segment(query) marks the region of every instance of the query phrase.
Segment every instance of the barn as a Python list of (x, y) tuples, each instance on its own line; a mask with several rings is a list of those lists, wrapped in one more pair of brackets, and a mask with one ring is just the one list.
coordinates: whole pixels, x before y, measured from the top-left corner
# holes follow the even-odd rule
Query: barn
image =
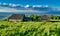
[(23, 14), (12, 14), (8, 19), (8, 21), (16, 22), (17, 21), (22, 21), (24, 19), (25, 15)]
[(42, 15), (40, 19), (42, 20), (40, 21), (49, 21), (51, 19), (46, 15)]

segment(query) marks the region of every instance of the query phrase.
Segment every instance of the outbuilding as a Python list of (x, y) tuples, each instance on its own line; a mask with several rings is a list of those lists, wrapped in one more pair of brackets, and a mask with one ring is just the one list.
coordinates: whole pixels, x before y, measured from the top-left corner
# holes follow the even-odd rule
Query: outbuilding
[(41, 15), (41, 21), (49, 21), (50, 19), (47, 15), (43, 15), (42, 17)]
[(33, 18), (29, 17), (24, 17), (23, 21), (33, 21)]
[(23, 14), (12, 14), (8, 19), (8, 21), (16, 22), (17, 21), (22, 21), (24, 19), (25, 15)]

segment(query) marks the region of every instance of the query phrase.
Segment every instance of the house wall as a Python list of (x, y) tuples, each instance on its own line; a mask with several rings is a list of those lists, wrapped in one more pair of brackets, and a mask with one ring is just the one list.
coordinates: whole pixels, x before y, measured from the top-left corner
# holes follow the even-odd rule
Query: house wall
[(19, 19), (9, 19), (9, 21), (14, 22), (19, 21), (23, 21)]

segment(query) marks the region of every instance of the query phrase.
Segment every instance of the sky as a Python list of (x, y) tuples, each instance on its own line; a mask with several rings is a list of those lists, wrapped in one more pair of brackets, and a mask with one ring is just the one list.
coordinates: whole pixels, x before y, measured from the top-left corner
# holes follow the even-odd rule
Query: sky
[[(3, 4), (4, 3), (5, 5), (5, 3), (9, 4), (13, 4), (13, 6), (16, 6), (14, 4), (19, 4), (24, 6), (29, 5), (33, 6), (34, 5), (45, 5), (52, 6), (55, 11), (56, 9), (55, 8), (59, 8), (57, 10), (58, 10), (60, 11), (60, 0), (0, 0), (0, 3)], [(23, 12), (23, 10), (18, 10), (10, 8), (3, 8), (5, 7), (1, 8), (0, 6), (0, 12)], [(34, 11), (38, 12), (40, 11), (32, 10), (27, 10), (29, 11), (25, 10), (25, 12), (30, 12), (28, 11), (34, 12)], [(56, 7), (54, 7), (54, 6), (55, 6)]]
[(44, 5), (55, 6), (60, 6), (60, 0), (0, 0), (0, 3), (11, 3), (16, 4), (27, 5), (27, 4), (32, 5)]

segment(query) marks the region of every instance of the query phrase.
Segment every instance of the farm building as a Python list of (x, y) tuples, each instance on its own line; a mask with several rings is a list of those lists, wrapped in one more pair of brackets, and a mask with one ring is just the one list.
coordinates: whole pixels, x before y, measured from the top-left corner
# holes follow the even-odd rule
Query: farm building
[(29, 17), (26, 17), (22, 20), (25, 21), (33, 21), (33, 18)]
[(8, 19), (8, 21), (16, 22), (17, 21), (22, 21), (24, 19), (25, 15), (23, 14), (15, 14), (11, 15)]
[(42, 15), (44, 16), (41, 16), (40, 20), (41, 18), (41, 21), (49, 21), (51, 19), (46, 15)]

